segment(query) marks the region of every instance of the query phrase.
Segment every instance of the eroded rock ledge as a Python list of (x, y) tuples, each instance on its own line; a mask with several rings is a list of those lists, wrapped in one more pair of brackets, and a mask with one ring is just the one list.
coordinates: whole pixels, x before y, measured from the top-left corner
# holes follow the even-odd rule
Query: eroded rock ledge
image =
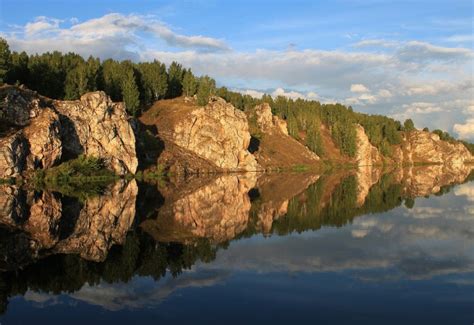
[(63, 160), (72, 158), (80, 154), (93, 156), (104, 159), (105, 164), (117, 173), (135, 172), (138, 165), (137, 157), (135, 151), (135, 137), (123, 103), (113, 103), (104, 92), (94, 92), (83, 95), (79, 101), (63, 101), (53, 100), (43, 97), (32, 91), (14, 86), (2, 86), (0, 90), (0, 121), (2, 125), (0, 131), (0, 178), (15, 177), (27, 170), (42, 168), (49, 168)]

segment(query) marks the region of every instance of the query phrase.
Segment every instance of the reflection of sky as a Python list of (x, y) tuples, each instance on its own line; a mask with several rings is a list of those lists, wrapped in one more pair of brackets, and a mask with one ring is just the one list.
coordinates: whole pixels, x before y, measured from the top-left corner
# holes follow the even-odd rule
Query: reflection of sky
[[(382, 316), (399, 308), (412, 315), (428, 305), (438, 310), (430, 315), (438, 322), (445, 321), (444, 317), (456, 313), (465, 317), (474, 316), (473, 311), (467, 312), (474, 303), (474, 183), (459, 185), (444, 196), (417, 199), (412, 210), (402, 206), (386, 213), (367, 215), (356, 218), (352, 224), (339, 228), (327, 227), (314, 232), (265, 238), (261, 235), (232, 242), (229, 247), (218, 251), (216, 260), (208, 264), (198, 263), (193, 268), (174, 279), (167, 277), (157, 282), (149, 278), (136, 277), (128, 284), (102, 284), (98, 286), (85, 286), (77, 292), (60, 297), (28, 292), (24, 298), (36, 307), (41, 307), (78, 302), (101, 307), (109, 311), (127, 312), (152, 310), (157, 313), (173, 313), (181, 309), (183, 313), (196, 312), (212, 303), (225, 315), (230, 305), (241, 308), (241, 314), (255, 312), (255, 307), (249, 304), (262, 304), (263, 309), (281, 308), (281, 310), (317, 306), (355, 312), (358, 306), (360, 313), (370, 313), (370, 306), (378, 306)], [(300, 316), (309, 316), (306, 309)]]

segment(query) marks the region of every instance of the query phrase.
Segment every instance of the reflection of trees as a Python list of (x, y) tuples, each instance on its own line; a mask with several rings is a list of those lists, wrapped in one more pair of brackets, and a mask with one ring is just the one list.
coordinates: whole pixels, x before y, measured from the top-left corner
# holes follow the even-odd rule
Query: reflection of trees
[[(0, 313), (5, 311), (8, 299), (15, 295), (24, 295), (28, 290), (48, 292), (54, 294), (77, 291), (86, 284), (97, 285), (102, 281), (107, 283), (128, 282), (134, 276), (149, 276), (158, 281), (168, 273), (176, 278), (182, 271), (192, 267), (197, 261), (210, 262), (214, 260), (218, 249), (225, 248), (229, 241), (214, 245), (211, 238), (197, 237), (185, 243), (173, 242), (158, 242), (146, 233), (139, 230), (129, 231), (123, 245), (114, 245), (108, 252), (107, 258), (101, 263), (86, 260), (72, 254), (53, 255), (36, 261), (29, 247), (30, 240), (27, 234), (15, 228), (9, 229), (0, 228), (0, 255), (7, 264), (28, 265), (19, 270), (0, 273)], [(300, 232), (319, 229), (324, 226), (340, 227), (351, 222), (357, 216), (388, 211), (400, 205), (404, 200), (407, 207), (414, 207), (414, 194), (410, 189), (413, 184), (413, 177), (408, 184), (398, 173), (386, 173), (371, 187), (362, 203), (358, 198), (358, 188), (360, 180), (353, 172), (342, 172), (315, 177), (302, 185), (307, 176), (302, 174), (296, 185), (286, 179), (282, 181), (277, 177), (260, 180), (256, 188), (249, 190), (249, 186), (244, 186), (237, 192), (251, 203), (245, 230), (235, 238), (249, 237), (258, 233), (284, 235), (294, 232)], [(142, 184), (138, 192), (136, 220), (154, 219), (166, 200), (154, 187)], [(436, 183), (437, 196), (448, 192), (454, 183), (443, 174), (445, 181)], [(70, 204), (63, 198), (63, 212), (72, 211), (78, 205)], [(71, 234), (70, 227), (66, 224), (59, 227), (59, 233)], [(269, 223), (262, 226), (262, 215), (270, 216)], [(465, 181), (472, 180), (474, 174), (470, 174)], [(118, 196), (116, 203), (123, 197)]]
[(38, 261), (19, 271), (0, 273), (0, 313), (5, 312), (8, 298), (17, 295), (23, 295), (29, 290), (54, 294), (71, 293), (79, 290), (87, 283), (91, 285), (96, 285), (103, 281), (108, 283), (129, 282), (134, 275), (145, 276), (152, 276), (156, 281), (166, 275), (167, 271), (174, 277), (178, 276), (183, 270), (191, 268), (198, 261), (209, 262), (215, 259), (218, 247), (211, 245), (206, 239), (201, 239), (190, 245), (186, 245), (178, 243), (158, 243), (146, 234), (139, 232), (130, 232), (123, 246), (116, 245), (110, 251), (106, 260), (101, 263), (92, 262), (81, 258), (77, 255), (54, 255)]

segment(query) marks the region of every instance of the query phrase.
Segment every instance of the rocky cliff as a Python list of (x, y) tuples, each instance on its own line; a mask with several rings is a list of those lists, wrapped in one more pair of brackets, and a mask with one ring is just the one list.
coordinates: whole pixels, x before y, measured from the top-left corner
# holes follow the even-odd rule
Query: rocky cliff
[(127, 116), (124, 105), (120, 103), (114, 103), (102, 92), (89, 93), (82, 96), (80, 100), (74, 101), (54, 101), (39, 95), (35, 92), (22, 88), (10, 86), (2, 86), (0, 92), (0, 178), (16, 176), (27, 170), (42, 168), (48, 168), (61, 161), (82, 154), (89, 155), (104, 159), (105, 164), (118, 173), (135, 172), (138, 164), (135, 151), (135, 137)]
[(416, 131), (406, 132), (403, 135), (403, 139), (401, 145), (395, 148), (395, 153), (393, 156), (396, 162), (405, 164), (424, 163), (428, 163), (452, 165), (461, 165), (467, 162), (473, 161), (473, 157), (467, 148), (461, 143), (456, 143), (440, 140), (439, 136), (436, 134), (428, 132), (414, 130)]
[(357, 138), (356, 142), (357, 146), (355, 161), (359, 167), (373, 165), (378, 165), (383, 163), (383, 158), (378, 149), (370, 143), (369, 139), (365, 132), (364, 128), (358, 124), (356, 126), (356, 134)]
[(173, 152), (169, 150), (174, 145), (182, 148), (185, 152), (189, 152), (189, 157), (185, 157), (191, 170), (193, 169), (193, 155), (196, 161), (206, 160), (209, 165), (205, 167), (206, 171), (256, 171), (261, 169), (255, 158), (248, 150), (251, 138), (247, 119), (244, 113), (218, 97), (212, 97), (206, 107), (199, 107), (191, 102), (185, 102), (182, 98), (157, 102), (151, 109), (144, 114), (141, 120), (148, 125), (156, 125), (159, 137), (165, 141), (165, 152), (166, 162), (162, 157), (160, 161), (167, 165), (171, 162), (182, 160), (179, 152)]

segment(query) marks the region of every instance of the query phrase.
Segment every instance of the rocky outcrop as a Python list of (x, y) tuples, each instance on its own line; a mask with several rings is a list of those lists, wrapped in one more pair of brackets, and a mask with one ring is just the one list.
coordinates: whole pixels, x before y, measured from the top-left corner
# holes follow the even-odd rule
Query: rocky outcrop
[(367, 135), (366, 134), (364, 129), (361, 125), (357, 124), (356, 126), (357, 146), (356, 154), (355, 158), (356, 162), (359, 167), (364, 166), (377, 165), (383, 163), (383, 158), (378, 149), (371, 144)]
[(99, 262), (105, 259), (110, 248), (115, 244), (123, 244), (127, 233), (131, 226), (135, 217), (135, 206), (138, 189), (136, 181), (128, 182), (120, 181), (105, 191), (104, 195), (88, 198), (83, 204), (75, 199), (61, 196), (45, 191), (38, 194), (31, 191), (26, 191), (15, 186), (5, 185), (0, 185), (0, 225), (14, 231), (20, 231), (26, 234), (28, 241), (28, 246), (23, 253), (31, 258), (39, 258), (56, 253), (77, 254), (85, 259)]
[(86, 94), (77, 101), (53, 101), (40, 96), (35, 92), (22, 88), (10, 86), (2, 86), (0, 90), (0, 160), (0, 178), (16, 176), (27, 170), (42, 168), (48, 168), (63, 160), (82, 154), (103, 158), (108, 167), (120, 174), (136, 171), (138, 163), (135, 151), (135, 137), (124, 107), (123, 103), (114, 103), (102, 92), (98, 92)]
[(254, 171), (259, 169), (259, 166), (254, 158), (247, 149), (250, 143), (250, 134), (248, 131), (248, 124), (245, 114), (223, 100), (215, 97), (210, 99), (209, 104), (202, 108), (194, 110), (190, 115), (190, 119), (185, 120), (174, 127), (173, 137), (174, 141), (177, 145), (193, 152), (207, 160), (214, 162), (217, 166), (226, 170), (235, 171)]
[(128, 172), (134, 173), (136, 171), (138, 164), (135, 148), (135, 136), (131, 126), (123, 103), (113, 103), (109, 97), (102, 91), (88, 93), (82, 96), (80, 100), (74, 101), (54, 101), (54, 105), (61, 115), (61, 121), (63, 126), (62, 131), (65, 151), (73, 155), (83, 154), (103, 158), (108, 166), (116, 172), (120, 174)]
[[(215, 171), (256, 171), (261, 169), (255, 158), (248, 150), (251, 138), (247, 119), (245, 114), (220, 98), (213, 96), (205, 107), (199, 107), (190, 102), (186, 102), (181, 98), (157, 102), (154, 107), (145, 113), (141, 120), (147, 125), (156, 125), (159, 137), (165, 141), (165, 151), (176, 145), (198, 158), (208, 161)], [(193, 161), (189, 160), (189, 167), (193, 170)]]
[(289, 135), (286, 121), (276, 116), (272, 115), (271, 106), (264, 102), (248, 112), (249, 118), (256, 124), (255, 126), (258, 130), (259, 138), (254, 140), (256, 149), (253, 153), (260, 165), (266, 169), (281, 168), (294, 168), (298, 166), (314, 166), (319, 162), (320, 158), (313, 152), (304, 145)]
[(270, 105), (267, 103), (265, 103), (255, 106), (255, 111), (256, 121), (258, 126), (262, 132), (269, 134), (277, 133), (281, 133), (288, 136), (287, 122), (272, 113)]
[(416, 131), (407, 132), (403, 135), (403, 139), (401, 145), (395, 148), (395, 153), (393, 156), (396, 162), (403, 164), (426, 163), (442, 164), (459, 166), (467, 162), (473, 161), (473, 157), (466, 147), (462, 143), (456, 142), (451, 142), (440, 140), (439, 136), (436, 134), (428, 132), (415, 130)]
[(28, 152), (28, 148), (25, 140), (20, 131), (13, 134), (0, 139), (0, 178), (5, 178), (14, 177), (20, 174), (24, 170), (26, 161), (26, 157)]
[(170, 242), (191, 242), (199, 238), (208, 238), (213, 243), (220, 243), (230, 240), (245, 230), (247, 226), (251, 204), (248, 193), (255, 185), (257, 176), (253, 173), (242, 175), (222, 175), (216, 178), (208, 179), (206, 183), (201, 184), (199, 179), (195, 180), (196, 187), (190, 182), (177, 192), (172, 191), (169, 196), (165, 195), (165, 204), (159, 211), (158, 216), (154, 219), (148, 219), (139, 226), (153, 236), (157, 241)]

